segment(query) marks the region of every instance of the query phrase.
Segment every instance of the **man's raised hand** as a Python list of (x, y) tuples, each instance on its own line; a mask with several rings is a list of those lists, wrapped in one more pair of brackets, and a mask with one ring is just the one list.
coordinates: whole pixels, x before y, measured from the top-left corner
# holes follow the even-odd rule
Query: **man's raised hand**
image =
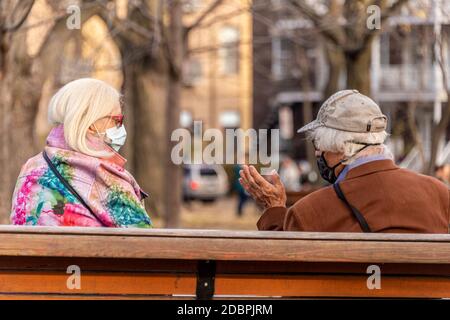
[(243, 169), (240, 172), (240, 177), (239, 181), (246, 190), (255, 200), (258, 203), (265, 209), (273, 207), (284, 207), (286, 203), (286, 194), (284, 186), (275, 170), (270, 177), (271, 182), (268, 181), (258, 173), (258, 171), (252, 166), (243, 165)]

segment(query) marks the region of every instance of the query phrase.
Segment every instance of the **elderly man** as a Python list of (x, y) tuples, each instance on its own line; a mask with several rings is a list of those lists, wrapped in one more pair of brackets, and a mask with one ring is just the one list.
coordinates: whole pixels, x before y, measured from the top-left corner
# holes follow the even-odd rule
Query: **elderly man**
[(449, 189), (437, 179), (400, 168), (394, 164), (391, 154), (385, 145), (387, 119), (374, 101), (355, 90), (343, 90), (331, 96), (320, 108), (317, 119), (303, 127), (297, 132), (305, 132), (313, 143), (316, 151), (317, 163), (321, 176), (331, 184), (299, 200), (289, 209), (285, 207), (286, 199), (284, 187), (276, 173), (269, 177), (270, 183), (260, 175), (254, 167), (244, 167), (240, 174), (240, 181), (244, 187), (265, 210), (257, 224), (260, 230), (310, 231), (333, 232), (378, 232), (401, 233), (449, 233)]

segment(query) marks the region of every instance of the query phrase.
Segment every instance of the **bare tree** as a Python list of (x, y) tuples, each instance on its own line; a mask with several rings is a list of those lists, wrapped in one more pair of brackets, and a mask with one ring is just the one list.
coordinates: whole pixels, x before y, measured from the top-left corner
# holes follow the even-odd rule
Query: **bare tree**
[(173, 0), (169, 6), (169, 15), (170, 19), (169, 26), (170, 35), (169, 42), (170, 55), (173, 67), (169, 75), (169, 80), (167, 94), (166, 119), (166, 131), (167, 143), (169, 148), (165, 154), (166, 176), (166, 186), (164, 194), (165, 200), (166, 210), (164, 218), (166, 227), (177, 227), (179, 224), (179, 214), (181, 203), (181, 175), (180, 168), (174, 164), (171, 158), (170, 148), (173, 144), (170, 138), (174, 130), (179, 127), (180, 102), (182, 86), (182, 67), (185, 44), (183, 36), (182, 7), (181, 1)]
[(193, 23), (185, 27), (183, 26), (182, 17), (182, 4), (181, 0), (173, 0), (169, 5), (169, 13), (170, 21), (169, 26), (170, 36), (168, 44), (172, 68), (169, 77), (169, 81), (166, 111), (166, 135), (169, 148), (165, 155), (166, 175), (166, 185), (164, 194), (166, 211), (164, 217), (166, 227), (178, 227), (181, 202), (181, 174), (180, 167), (173, 163), (170, 150), (174, 143), (170, 139), (172, 132), (179, 127), (180, 108), (180, 104), (182, 84), (183, 77), (182, 72), (182, 66), (188, 57), (189, 48), (188, 47), (190, 32), (196, 28), (221, 4), (223, 0), (216, 0), (212, 1)]
[[(382, 26), (384, 26), (388, 18), (397, 13), (401, 7), (410, 0), (397, 0), (389, 5), (390, 1), (384, 0), (348, 0), (344, 1), (330, 0), (329, 5), (329, 11), (325, 14), (320, 14), (304, 0), (289, 0), (292, 6), (298, 10), (302, 15), (311, 20), (327, 43), (334, 48), (335, 51), (340, 51), (344, 58), (346, 74), (347, 74), (347, 87), (356, 89), (365, 94), (370, 94), (371, 83), (370, 80), (370, 71), (371, 45), (374, 39), (379, 33), (381, 29), (376, 29), (370, 30), (367, 26), (367, 8), (371, 5), (377, 5), (381, 11), (380, 21)], [(328, 56), (330, 60), (340, 57), (337, 54)], [(336, 65), (333, 61), (329, 61), (332, 66)], [(341, 19), (345, 22), (340, 23)], [(329, 84), (330, 88), (334, 85)]]
[[(11, 206), (11, 194), (20, 168), (30, 156), (38, 152), (34, 137), (34, 124), (43, 85), (46, 79), (58, 73), (63, 49), (65, 42), (78, 31), (69, 30), (66, 26), (66, 16), (65, 9), (61, 12), (57, 1), (47, 1), (55, 12), (52, 26), (45, 36), (44, 42), (37, 54), (32, 56), (28, 53), (26, 37), (27, 33), (26, 23), (35, 1), (31, 0), (12, 0), (10, 1), (0, 1), (0, 110), (2, 117), (0, 124), (0, 168), (0, 203), (1, 221), (6, 222)], [(82, 22), (94, 14), (97, 9), (94, 1), (82, 1), (82, 6), (86, 5), (85, 13), (82, 17)]]
[[(129, 166), (145, 190), (149, 190), (152, 195), (150, 205), (152, 213), (164, 212), (166, 226), (178, 226), (181, 194), (180, 169), (173, 164), (170, 158), (171, 145), (170, 134), (178, 126), (182, 81), (182, 64), (186, 56), (189, 33), (195, 29), (221, 4), (222, 0), (213, 0), (191, 25), (183, 27), (182, 0), (127, 1), (127, 15), (123, 18), (118, 17), (113, 3), (106, 0), (84, 0), (80, 2), (82, 23), (95, 15), (101, 16), (109, 28), (109, 32), (120, 51), (122, 60), (121, 66), (124, 77), (123, 86), (129, 141), (124, 150)], [(2, 214), (9, 213), (12, 189), (21, 165), (32, 155), (39, 151), (34, 138), (34, 125), (43, 86), (47, 79), (58, 78), (65, 45), (71, 39), (80, 35), (80, 30), (69, 30), (66, 26), (66, 12), (59, 1), (53, 0), (46, 1), (54, 11), (53, 23), (38, 54), (31, 56), (27, 53), (26, 40), (28, 27), (27, 20), (34, 4), (33, 0), (0, 1), (0, 106), (3, 116), (0, 125), (1, 142), (0, 207)], [(169, 18), (166, 23), (165, 16)]]
[(448, 67), (448, 63), (445, 58), (444, 49), (441, 38), (436, 37), (434, 40), (438, 42), (439, 52), (437, 59), (441, 72), (442, 76), (442, 81), (447, 97), (447, 101), (445, 104), (441, 118), (438, 123), (435, 124), (432, 130), (431, 150), (429, 160), (427, 166), (426, 164), (425, 172), (430, 175), (434, 174), (434, 169), (441, 140), (445, 135), (449, 124), (450, 118), (450, 93)]
[(418, 151), (421, 163), (425, 164), (426, 159), (424, 149), (422, 138), (416, 124), (416, 115), (417, 103), (416, 101), (412, 101), (408, 103), (407, 123), (409, 128), (410, 129), (414, 144), (416, 147)]
[[(0, 175), (0, 208), (3, 217), (10, 209), (11, 192), (17, 173), (17, 162), (22, 160), (33, 146), (33, 133), (31, 125), (36, 104), (36, 97), (26, 94), (30, 87), (35, 87), (29, 76), (31, 69), (31, 62), (26, 52), (24, 35), (15, 33), (24, 23), (35, 1), (9, 2), (1, 2), (0, 13), (0, 105), (2, 117), (0, 124), (1, 146), (1, 154), (0, 161), (2, 169)], [(23, 140), (19, 142), (20, 148), (13, 148), (14, 142), (18, 136)]]
[[(222, 0), (213, 0), (191, 25), (183, 26), (182, 0), (163, 1), (163, 0), (149, 2), (145, 1), (128, 2), (128, 13), (126, 19), (120, 19), (108, 10), (106, 4), (101, 16), (110, 28), (110, 32), (118, 46), (122, 56), (122, 67), (124, 78), (125, 103), (131, 144), (126, 147), (125, 152), (130, 168), (145, 190), (151, 191), (150, 208), (153, 213), (162, 213), (165, 227), (177, 227), (179, 223), (179, 216), (181, 204), (181, 170), (171, 161), (171, 150), (174, 143), (170, 140), (173, 130), (179, 127), (180, 105), (183, 75), (182, 66), (189, 52), (187, 45), (190, 33), (201, 25), (204, 20), (221, 4)], [(163, 16), (168, 16), (168, 23), (164, 21)]]

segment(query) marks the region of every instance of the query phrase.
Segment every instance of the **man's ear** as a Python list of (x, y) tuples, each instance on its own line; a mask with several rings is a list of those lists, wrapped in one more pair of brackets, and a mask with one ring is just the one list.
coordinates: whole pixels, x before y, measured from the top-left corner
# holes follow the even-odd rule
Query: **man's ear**
[(323, 154), (325, 159), (330, 167), (332, 167), (338, 163), (343, 160), (345, 160), (345, 156), (343, 153), (339, 153), (327, 151), (326, 150)]

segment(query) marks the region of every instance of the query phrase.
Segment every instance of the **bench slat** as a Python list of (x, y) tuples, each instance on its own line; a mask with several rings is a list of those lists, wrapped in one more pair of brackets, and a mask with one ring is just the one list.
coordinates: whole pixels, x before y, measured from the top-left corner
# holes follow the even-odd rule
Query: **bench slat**
[(375, 240), (382, 241), (432, 242), (450, 242), (450, 234), (399, 234), (377, 233), (366, 234), (362, 233), (337, 233), (315, 232), (287, 232), (263, 231), (206, 230), (192, 229), (151, 229), (129, 228), (106, 228), (84, 227), (58, 227), (26, 226), (0, 225), (0, 234), (47, 234), (70, 235), (84, 236), (99, 235), (112, 236), (158, 237), (181, 238), (199, 238), (206, 239), (211, 238), (256, 239), (292, 239), (325, 240), (329, 239), (347, 241), (357, 240), (364, 241), (371, 241)]
[[(209, 278), (214, 289), (212, 298), (251, 297), (385, 297), (433, 298), (450, 297), (450, 235), (390, 235), (301, 233), (174, 230), (146, 230), (126, 229), (26, 227), (0, 226), (0, 299), (26, 298), (31, 299), (78, 298), (112, 299), (121, 298), (161, 298), (194, 299), (198, 293), (205, 275), (201, 276), (200, 265), (208, 266)], [(381, 290), (368, 290), (367, 285), (367, 267), (374, 264), (381, 268)], [(78, 265), (81, 270), (81, 290), (68, 290), (66, 283), (70, 275), (66, 273), (69, 265)]]
[(231, 239), (211, 238), (206, 241), (202, 238), (148, 237), (98, 235), (80, 236), (69, 234), (6, 234), (0, 233), (0, 256), (38, 256), (125, 258), (158, 259), (211, 260), (273, 261), (336, 262), (421, 263), (450, 263), (450, 242), (423, 242), (360, 240), (344, 241), (340, 240), (294, 239)]

